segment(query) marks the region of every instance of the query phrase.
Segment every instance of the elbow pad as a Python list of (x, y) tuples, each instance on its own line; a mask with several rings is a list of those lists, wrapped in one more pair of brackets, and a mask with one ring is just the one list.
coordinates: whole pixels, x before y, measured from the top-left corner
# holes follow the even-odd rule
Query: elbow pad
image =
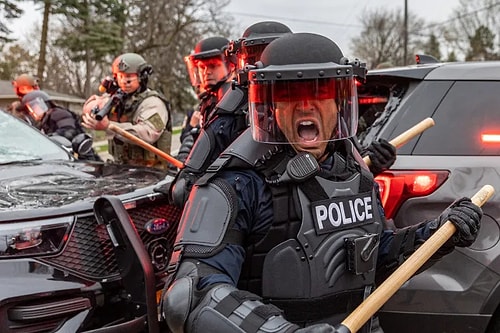
[(208, 327), (215, 332), (233, 333), (254, 332), (258, 333), (271, 332), (282, 333), (295, 331), (300, 327), (286, 320), (282, 315), (280, 309), (271, 304), (264, 304), (259, 296), (246, 291), (240, 290), (230, 285), (224, 284), (213, 286), (189, 316), (186, 325), (187, 331), (197, 333), (206, 332)]

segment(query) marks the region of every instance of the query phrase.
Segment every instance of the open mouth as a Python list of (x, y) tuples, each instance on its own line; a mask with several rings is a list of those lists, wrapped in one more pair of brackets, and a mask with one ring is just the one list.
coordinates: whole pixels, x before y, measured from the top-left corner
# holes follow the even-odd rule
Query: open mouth
[(302, 121), (300, 122), (299, 122), (297, 130), (298, 136), (302, 139), (307, 142), (313, 142), (317, 140), (319, 133), (319, 129), (317, 125), (317, 124), (312, 121)]

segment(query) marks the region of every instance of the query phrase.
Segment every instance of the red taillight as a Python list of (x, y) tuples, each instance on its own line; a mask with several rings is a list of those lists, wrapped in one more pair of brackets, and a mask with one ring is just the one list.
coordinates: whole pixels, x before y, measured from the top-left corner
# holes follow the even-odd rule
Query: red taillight
[(358, 99), (358, 103), (361, 104), (366, 105), (387, 103), (388, 99), (387, 97), (374, 96), (372, 97), (365, 97), (359, 96)]
[(500, 143), (500, 134), (481, 134), (481, 141), (484, 143)]
[(378, 175), (375, 179), (379, 185), (382, 202), (385, 212), (387, 218), (393, 218), (398, 209), (404, 201), (410, 198), (424, 196), (430, 194), (440, 187), (448, 177), (449, 171), (420, 171), (388, 171)]

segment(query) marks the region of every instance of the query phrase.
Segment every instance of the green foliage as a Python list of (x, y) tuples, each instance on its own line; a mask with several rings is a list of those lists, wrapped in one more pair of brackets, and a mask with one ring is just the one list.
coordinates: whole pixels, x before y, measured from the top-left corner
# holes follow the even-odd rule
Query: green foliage
[(55, 45), (69, 51), (70, 59), (76, 62), (89, 60), (96, 61), (102, 61), (107, 55), (119, 53), (123, 45), (123, 39), (121, 35), (122, 30), (125, 23), (124, 7), (118, 0), (83, 1), (69, 0), (53, 1), (52, 13), (55, 15), (63, 15), (69, 24), (63, 28), (62, 32), (56, 40)]
[(467, 53), (466, 58), (467, 61), (474, 60), (489, 60), (498, 59), (498, 55), (494, 51), (494, 42), (495, 36), (488, 27), (482, 25), (477, 28), (474, 35), (469, 38), (470, 47)]
[(448, 57), (446, 61), (449, 62), (454, 62), (458, 61), (457, 58), (457, 57), (454, 51), (451, 51), (448, 55)]
[(423, 48), (426, 55), (430, 55), (434, 57), (439, 60), (441, 60), (441, 57), (440, 44), (435, 34), (432, 33), (429, 38), (429, 40), (425, 43)]
[(23, 13), (22, 9), (18, 7), (19, 6), (15, 3), (20, 1), (0, 0), (0, 49), (1, 51), (1, 46), (5, 43), (14, 41), (8, 36), (12, 32), (6, 25), (7, 21), (12, 19), (21, 17)]

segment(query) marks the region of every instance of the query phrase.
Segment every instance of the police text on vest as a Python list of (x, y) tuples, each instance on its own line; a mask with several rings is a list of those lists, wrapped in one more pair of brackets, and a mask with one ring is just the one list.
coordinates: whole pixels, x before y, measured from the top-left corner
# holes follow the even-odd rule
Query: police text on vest
[(315, 224), (315, 228), (318, 234), (328, 233), (342, 229), (353, 228), (363, 224), (365, 224), (373, 222), (373, 205), (371, 193), (362, 193), (354, 196), (338, 197), (311, 203), (312, 209), (312, 213)]

